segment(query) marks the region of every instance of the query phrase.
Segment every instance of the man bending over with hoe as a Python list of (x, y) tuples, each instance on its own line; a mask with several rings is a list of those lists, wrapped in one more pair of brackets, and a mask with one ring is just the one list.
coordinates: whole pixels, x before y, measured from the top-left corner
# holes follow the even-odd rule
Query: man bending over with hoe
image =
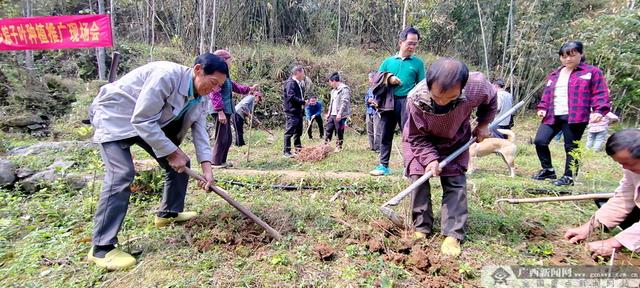
[[(413, 183), (430, 170), (434, 176), (439, 176), (443, 188), (442, 213), (442, 234), (446, 236), (440, 249), (444, 255), (456, 257), (461, 253), (460, 243), (465, 236), (468, 211), (466, 195), (466, 172), (469, 159), (468, 151), (464, 152), (439, 172), (438, 165), (446, 156), (465, 144), (472, 136), (476, 136), (478, 143), (490, 135), (488, 128), (496, 113), (497, 104), (494, 90), (482, 73), (477, 72), (469, 73), (467, 66), (460, 61), (450, 58), (440, 58), (428, 68), (425, 78), (410, 92), (407, 107), (407, 121), (403, 131), (403, 151), (405, 162), (405, 172)], [(428, 181), (412, 192), (412, 220), (416, 229), (415, 238), (424, 238), (433, 232), (433, 215), (430, 186)], [(476, 116), (479, 125), (471, 131), (470, 118), (473, 108), (477, 108)]]
[(612, 198), (607, 201), (588, 222), (577, 228), (570, 229), (565, 233), (564, 238), (574, 244), (586, 240), (593, 229), (602, 225), (610, 229), (619, 226), (623, 231), (606, 240), (589, 242), (587, 247), (593, 256), (611, 256), (614, 250), (619, 250), (624, 247), (637, 253), (640, 249), (640, 201), (638, 197), (640, 185), (640, 130), (634, 128), (620, 131), (615, 133), (607, 140), (606, 151), (616, 162), (622, 165), (623, 177)]
[(89, 261), (109, 270), (124, 269), (135, 265), (136, 259), (119, 248), (117, 236), (128, 209), (131, 190), (130, 186), (135, 176), (135, 169), (130, 148), (134, 145), (140, 146), (154, 158), (165, 171), (165, 179), (162, 200), (154, 221), (155, 227), (160, 228), (176, 222), (184, 222), (197, 216), (197, 212), (185, 212), (184, 207), (189, 177), (184, 171), (190, 166), (190, 158), (178, 147), (190, 129), (197, 159), (203, 171), (206, 182), (199, 182), (201, 188), (209, 187), (213, 182), (211, 167), (212, 153), (208, 135), (205, 127), (208, 102), (205, 97), (215, 88), (220, 87), (228, 78), (228, 66), (221, 58), (210, 53), (204, 53), (196, 58), (194, 66), (189, 67), (169, 62), (153, 62), (133, 70), (117, 81), (103, 86), (90, 107), (90, 120), (95, 130), (93, 140), (100, 145), (100, 149), (105, 168), (104, 180), (94, 220), (92, 244), (88, 257)]

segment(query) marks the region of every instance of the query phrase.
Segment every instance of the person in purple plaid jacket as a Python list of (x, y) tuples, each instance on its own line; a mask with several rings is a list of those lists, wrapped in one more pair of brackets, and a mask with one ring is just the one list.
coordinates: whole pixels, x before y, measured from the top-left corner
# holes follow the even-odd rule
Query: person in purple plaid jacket
[(559, 53), (562, 66), (550, 73), (547, 77), (547, 82), (540, 102), (537, 106), (537, 115), (543, 119), (535, 138), (536, 151), (542, 167), (542, 169), (531, 178), (536, 180), (557, 179), (556, 174), (552, 164), (550, 151), (548, 146), (553, 136), (562, 131), (564, 137), (566, 157), (564, 175), (553, 183), (558, 186), (567, 185), (573, 185), (573, 167), (577, 173), (578, 162), (572, 157), (571, 153), (577, 146), (576, 141), (580, 140), (593, 112), (594, 114), (592, 122), (599, 122), (610, 110), (609, 92), (603, 72), (597, 67), (585, 63), (582, 43), (578, 41), (569, 41), (561, 46)]

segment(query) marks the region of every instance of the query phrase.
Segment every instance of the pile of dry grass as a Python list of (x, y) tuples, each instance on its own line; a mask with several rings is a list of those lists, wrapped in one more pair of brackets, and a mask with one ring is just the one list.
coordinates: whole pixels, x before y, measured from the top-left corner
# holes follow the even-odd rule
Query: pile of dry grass
[(332, 146), (325, 144), (315, 146), (311, 147), (305, 147), (300, 150), (295, 157), (298, 161), (309, 162), (315, 162), (320, 161), (327, 157), (334, 149)]

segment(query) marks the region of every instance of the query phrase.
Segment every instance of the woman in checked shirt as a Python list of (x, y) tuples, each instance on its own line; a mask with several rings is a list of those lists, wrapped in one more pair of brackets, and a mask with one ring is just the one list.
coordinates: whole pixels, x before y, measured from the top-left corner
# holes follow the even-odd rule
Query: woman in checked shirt
[(534, 174), (532, 178), (536, 180), (556, 179), (556, 174), (552, 164), (550, 151), (548, 146), (552, 138), (561, 131), (564, 136), (566, 157), (564, 175), (553, 183), (558, 186), (567, 185), (573, 185), (573, 175), (572, 166), (577, 172), (578, 162), (572, 157), (571, 153), (577, 146), (576, 141), (580, 140), (593, 112), (592, 122), (598, 122), (610, 111), (610, 103), (607, 84), (603, 73), (598, 67), (586, 64), (583, 49), (583, 44), (578, 41), (570, 41), (560, 46), (559, 57), (562, 65), (548, 75), (546, 85), (540, 102), (537, 107), (537, 115), (543, 119), (535, 138), (536, 151), (542, 167), (538, 173)]

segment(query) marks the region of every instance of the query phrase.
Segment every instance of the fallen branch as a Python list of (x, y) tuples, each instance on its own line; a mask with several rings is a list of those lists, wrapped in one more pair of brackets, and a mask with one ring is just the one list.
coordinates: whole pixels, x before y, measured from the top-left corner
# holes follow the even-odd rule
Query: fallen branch
[(517, 198), (508, 198), (498, 199), (495, 204), (499, 204), (505, 202), (510, 204), (531, 203), (551, 202), (558, 201), (570, 201), (585, 200), (604, 199), (608, 199), (613, 197), (614, 193), (598, 193), (594, 194), (588, 194), (567, 196), (549, 197), (527, 198), (515, 199)]
[(343, 192), (345, 190), (340, 190), (334, 194), (330, 199), (330, 202), (334, 202)]

